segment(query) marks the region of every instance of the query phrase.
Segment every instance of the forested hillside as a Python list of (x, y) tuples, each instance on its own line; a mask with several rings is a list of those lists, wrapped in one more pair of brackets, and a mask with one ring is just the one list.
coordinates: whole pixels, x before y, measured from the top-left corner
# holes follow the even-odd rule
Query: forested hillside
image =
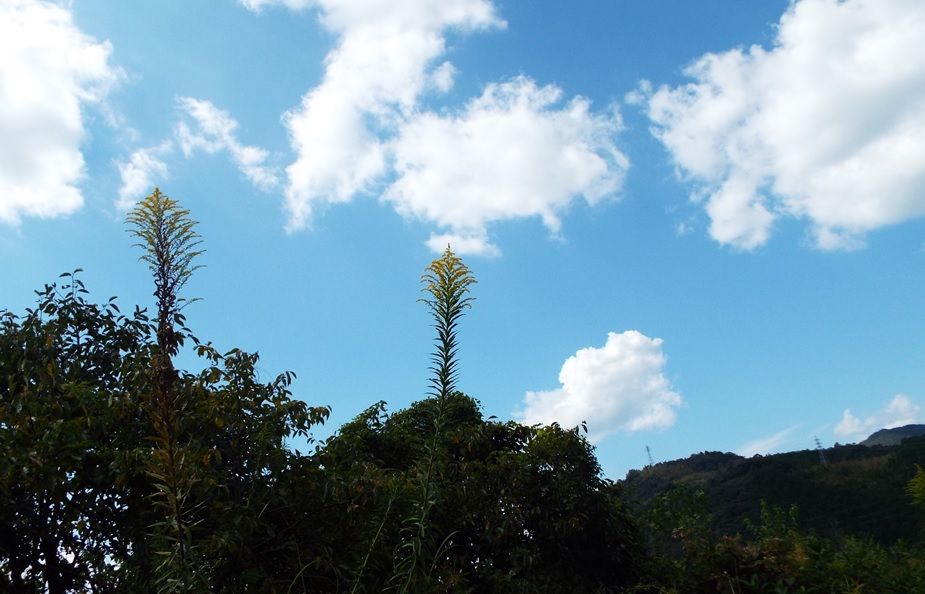
[(747, 458), (728, 453), (706, 452), (693, 455), (686, 459), (660, 463), (638, 471), (631, 471), (623, 482), (628, 498), (634, 505), (643, 508), (662, 494), (680, 487), (703, 492), (713, 515), (713, 529), (720, 534), (734, 533), (742, 528), (744, 520), (758, 521), (762, 502), (784, 508), (794, 505), (799, 509), (799, 527), (836, 540), (846, 536), (869, 537), (882, 544), (890, 544), (900, 539), (908, 541), (917, 539), (925, 527), (925, 519), (917, 520), (920, 513), (905, 490), (916, 471), (916, 465), (925, 465), (925, 437), (906, 438), (899, 446), (842, 445), (822, 450), (808, 450)]
[(871, 446), (875, 446), (879, 445), (884, 446), (899, 445), (907, 438), (925, 435), (925, 425), (921, 424), (911, 424), (877, 431), (861, 442), (860, 445)]

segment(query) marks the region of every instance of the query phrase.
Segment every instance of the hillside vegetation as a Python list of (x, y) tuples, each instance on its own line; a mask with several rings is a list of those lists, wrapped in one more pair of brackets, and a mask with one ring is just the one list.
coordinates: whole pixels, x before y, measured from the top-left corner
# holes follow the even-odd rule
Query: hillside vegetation
[(925, 424), (912, 424), (904, 426), (879, 430), (872, 434), (866, 439), (859, 443), (860, 445), (871, 446), (881, 445), (882, 446), (889, 446), (901, 444), (903, 440), (909, 437), (915, 437), (925, 435)]
[(900, 539), (910, 541), (920, 537), (923, 524), (917, 520), (920, 513), (906, 492), (906, 486), (916, 473), (916, 465), (925, 465), (925, 436), (907, 438), (898, 446), (843, 445), (823, 450), (825, 464), (821, 461), (819, 451), (809, 450), (746, 458), (731, 453), (705, 452), (684, 459), (661, 463), (631, 472), (623, 482), (628, 498), (636, 508), (643, 509), (662, 494), (680, 487), (703, 492), (712, 514), (712, 529), (719, 534), (732, 534), (741, 529), (745, 521), (758, 521), (762, 502), (785, 509), (794, 504), (799, 510), (799, 527), (836, 540), (847, 536), (868, 537), (882, 544), (891, 544)]
[[(476, 592), (779, 593), (915, 593), (925, 585), (925, 552), (914, 528), (925, 514), (925, 472), (920, 467), (924, 440), (909, 440), (894, 448), (845, 447), (831, 450), (829, 464), (821, 468), (814, 451), (748, 460), (713, 452), (648, 468), (617, 484), (603, 478), (592, 447), (579, 427), (531, 426), (485, 417), (477, 400), (458, 391), (458, 328), (471, 305), (475, 276), (450, 248), (426, 267), (421, 280), (423, 306), (431, 313), (435, 333), (428, 395), (403, 410), (390, 411), (384, 402), (374, 402), (329, 439), (316, 443), (310, 431), (328, 419), (330, 408), (294, 397), (292, 372), (262, 378), (257, 354), (237, 348), (221, 350), (188, 329), (183, 288), (197, 267), (201, 240), (187, 210), (157, 190), (130, 213), (127, 223), (153, 278), (155, 311), (121, 306), (115, 297), (95, 304), (76, 271), (37, 291), (37, 304), (21, 313), (0, 310), (0, 593), (111, 593)], [(182, 348), (198, 355), (201, 371), (185, 371), (174, 364)], [(311, 445), (306, 454), (286, 447), (294, 438)]]

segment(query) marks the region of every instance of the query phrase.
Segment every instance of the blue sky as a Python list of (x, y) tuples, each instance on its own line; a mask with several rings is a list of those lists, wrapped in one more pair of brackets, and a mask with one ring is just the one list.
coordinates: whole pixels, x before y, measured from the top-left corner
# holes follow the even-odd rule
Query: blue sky
[(649, 2), (452, 0), (249, 0), (199, 3), (5, 0), (0, 5), (0, 288), (3, 306), (18, 312), (32, 303), (34, 290), (77, 266), (95, 298), (151, 305), (151, 286), (122, 223), (127, 208), (157, 185), (192, 211), (208, 250), (188, 292), (204, 299), (187, 310), (191, 328), (220, 347), (260, 351), (264, 375), (296, 371), (296, 396), (334, 408), (323, 437), (378, 399), (397, 409), (424, 396), (432, 331), (419, 297), (419, 276), (436, 251), (451, 242), (477, 276), (476, 302), (461, 327), (461, 388), (500, 418), (573, 425), (585, 419), (608, 477), (645, 464), (647, 444), (657, 462), (705, 450), (764, 453), (858, 440), (883, 426), (925, 421), (925, 220), (925, 6), (915, 0)]

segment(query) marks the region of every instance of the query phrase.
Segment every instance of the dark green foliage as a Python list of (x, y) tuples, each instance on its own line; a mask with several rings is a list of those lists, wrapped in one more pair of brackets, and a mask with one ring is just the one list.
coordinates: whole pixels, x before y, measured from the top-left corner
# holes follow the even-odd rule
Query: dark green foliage
[[(888, 548), (869, 540), (850, 537), (836, 541), (799, 531), (797, 508), (775, 508), (762, 501), (758, 521), (746, 523), (743, 532), (730, 535), (714, 535), (708, 528), (709, 519), (703, 517), (703, 495), (681, 487), (661, 496), (648, 516), (649, 528), (658, 548), (673, 548), (672, 552), (652, 555), (649, 580), (636, 585), (635, 592), (679, 593), (683, 592), (784, 593), (904, 594), (922, 592), (925, 581), (925, 558), (922, 551), (900, 542)], [(676, 526), (698, 526), (694, 531), (679, 529), (664, 533), (657, 507), (667, 500), (697, 502), (693, 507), (681, 506), (672, 512)]]
[[(586, 592), (607, 591), (632, 583), (641, 555), (637, 533), (614, 487), (600, 478), (599, 468), (587, 441), (575, 432), (555, 427), (535, 428), (483, 418), (476, 401), (456, 391), (447, 398), (445, 427), (438, 444), (442, 453), (438, 505), (433, 506), (429, 529), (441, 539), (425, 551), (431, 563), (429, 580), (418, 576), (410, 587), (419, 591)], [(389, 416), (381, 405), (372, 408), (344, 427), (319, 455), (323, 466), (336, 476), (348, 478), (356, 492), (367, 493), (356, 478), (377, 476), (380, 487), (367, 495), (366, 506), (382, 511), (391, 505), (390, 518), (377, 517), (387, 527), (379, 533), (380, 544), (366, 565), (363, 580), (364, 591), (376, 592), (388, 587), (392, 549), (401, 542), (401, 518), (415, 503), (418, 492), (414, 469), (434, 431), (429, 421), (436, 413), (437, 399), (427, 399)], [(357, 522), (355, 530), (369, 534), (380, 526), (374, 521)], [(370, 549), (356, 546), (356, 556), (365, 555)], [(371, 537), (356, 537), (359, 542), (370, 543)]]
[(915, 473), (916, 464), (925, 465), (925, 437), (906, 438), (900, 447), (839, 446), (825, 450), (828, 465), (820, 464), (817, 452), (810, 450), (749, 458), (715, 452), (696, 454), (686, 459), (658, 464), (629, 474), (624, 482), (628, 495), (636, 506), (644, 506), (660, 494), (679, 484), (703, 491), (713, 512), (713, 528), (716, 533), (734, 534), (746, 519), (757, 521), (762, 498), (773, 506), (786, 507), (796, 505), (800, 510), (801, 528), (810, 529), (823, 536), (837, 539), (849, 535), (873, 539), (887, 546), (900, 539), (913, 540), (920, 536), (920, 524), (908, 520), (917, 515), (911, 500), (905, 493), (906, 486)]
[[(911, 438), (894, 448), (842, 447), (827, 451), (827, 467), (811, 451), (747, 460), (731, 454), (710, 453), (648, 468), (617, 484), (603, 479), (591, 445), (577, 429), (520, 425), (484, 417), (478, 402), (456, 390), (458, 321), (470, 303), (471, 272), (449, 249), (429, 266), (423, 278), (437, 333), (430, 397), (392, 414), (378, 401), (305, 456), (286, 446), (294, 438), (311, 445), (310, 429), (328, 418), (329, 408), (309, 406), (291, 395), (291, 372), (263, 381), (257, 372), (258, 356), (235, 348), (225, 353), (194, 338), (185, 325), (179, 292), (192, 273), (198, 238), (187, 212), (157, 190), (128, 217), (153, 272), (158, 312), (152, 321), (141, 308), (122, 315), (114, 298), (101, 305), (90, 303), (76, 272), (38, 292), (38, 304), (21, 315), (0, 310), (0, 592), (25, 593), (203, 591), (227, 593), (358, 592), (695, 592), (925, 593), (925, 557), (921, 545), (894, 541), (900, 533), (916, 544), (925, 500), (925, 438)], [(195, 374), (174, 367), (173, 358), (185, 340), (193, 343), (203, 369)]]
[[(151, 459), (160, 449), (145, 401), (152, 388), (151, 360), (157, 350), (155, 326), (140, 309), (124, 317), (113, 299), (103, 306), (86, 302), (81, 281), (68, 275), (63, 286), (50, 285), (39, 293), (39, 304), (20, 317), (8, 312), (0, 313), (0, 536), (0, 592), (153, 591), (165, 533), (154, 529), (164, 517), (152, 495), (162, 478), (152, 471)], [(290, 503), (275, 485), (301, 460), (284, 445), (287, 438), (307, 435), (311, 426), (326, 419), (327, 408), (312, 408), (289, 396), (290, 373), (268, 383), (260, 382), (255, 372), (256, 356), (235, 350), (223, 355), (206, 345), (198, 349), (208, 364), (199, 374), (178, 373), (176, 388), (186, 404), (175, 434), (183, 447), (182, 467), (188, 478), (188, 500), (198, 502), (190, 525), (200, 565), (192, 583), (175, 586), (233, 591), (262, 590), (267, 583), (290, 581), (286, 562), (282, 577), (275, 557), (289, 555), (292, 542), (279, 538), (273, 521)]]
[(904, 426), (878, 430), (872, 434), (866, 439), (859, 443), (859, 445), (868, 446), (891, 446), (900, 445), (904, 439), (911, 437), (916, 437), (925, 435), (925, 424), (912, 424)]
[(925, 469), (921, 466), (917, 466), (916, 474), (914, 476), (907, 485), (907, 492), (908, 494), (915, 504), (925, 507)]
[[(141, 460), (145, 457), (147, 428), (137, 396), (145, 381), (143, 370), (151, 347), (146, 340), (151, 324), (139, 309), (129, 316), (122, 315), (113, 299), (103, 306), (87, 303), (82, 282), (68, 273), (62, 286), (48, 285), (38, 293), (38, 305), (20, 317), (8, 312), (0, 313), (0, 495), (0, 591), (33, 592), (42, 583), (52, 592), (61, 592), (81, 584), (114, 587), (133, 579), (117, 569), (116, 562), (143, 551), (143, 542), (138, 541), (152, 517), (141, 508), (148, 493)], [(142, 562), (133, 569), (140, 576), (150, 568)]]

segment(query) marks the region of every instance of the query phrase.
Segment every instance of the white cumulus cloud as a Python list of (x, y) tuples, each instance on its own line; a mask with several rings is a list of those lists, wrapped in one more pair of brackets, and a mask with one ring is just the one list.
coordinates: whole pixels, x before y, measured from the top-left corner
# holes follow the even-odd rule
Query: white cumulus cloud
[(698, 185), (695, 196), (705, 196), (711, 236), (719, 242), (748, 250), (767, 242), (779, 217), (796, 217), (808, 220), (816, 246), (822, 249), (851, 249), (862, 245), (867, 231), (925, 215), (925, 68), (925, 3), (915, 0), (799, 0), (792, 3), (780, 21), (774, 46), (767, 50), (758, 46), (702, 56), (683, 72), (693, 81), (681, 86), (653, 89), (646, 82), (630, 98), (645, 103), (654, 135), (667, 147), (682, 176)]
[(881, 410), (863, 419), (856, 416), (849, 408), (843, 412), (842, 418), (833, 431), (838, 438), (852, 442), (862, 440), (874, 432), (881, 429), (898, 427), (910, 424), (919, 423), (924, 421), (921, 407), (905, 394), (898, 394)]
[(529, 424), (558, 422), (561, 426), (572, 427), (586, 420), (590, 439), (596, 442), (618, 431), (631, 432), (648, 429), (667, 428), (675, 423), (677, 409), (683, 403), (680, 394), (676, 392), (664, 374), (666, 358), (662, 351), (662, 339), (648, 337), (637, 331), (631, 331), (620, 333), (610, 332), (603, 347), (589, 347), (581, 349), (565, 361), (559, 374), (560, 387), (549, 391), (527, 392), (523, 402), (523, 410), (517, 413), (524, 423)]
[[(394, 204), (398, 213), (431, 221), (455, 235), (468, 238), (485, 238), (488, 223), (514, 218), (539, 217), (553, 234), (560, 230), (560, 215), (578, 196), (593, 204), (617, 191), (629, 162), (613, 143), (622, 123), (616, 113), (601, 115), (591, 113), (589, 101), (577, 96), (562, 106), (562, 90), (552, 85), (541, 87), (524, 76), (502, 83), (488, 85), (483, 94), (470, 102), (459, 115), (417, 114), (404, 123), (392, 145), (397, 178), (384, 192), (384, 199)], [(479, 242), (471, 252), (489, 249)]]
[(187, 158), (197, 150), (213, 153), (223, 150), (227, 151), (238, 168), (255, 186), (265, 190), (272, 189), (280, 183), (275, 171), (267, 165), (268, 153), (265, 149), (240, 143), (236, 135), (239, 124), (228, 112), (215, 106), (211, 101), (187, 97), (178, 98), (178, 107), (193, 121), (193, 128), (184, 121), (177, 122), (176, 135), (182, 151)]
[(287, 169), (286, 206), (290, 216), (289, 230), (307, 226), (317, 204), (348, 202), (356, 195), (368, 191), (387, 170), (387, 158), (379, 134), (413, 111), (421, 94), (430, 88), (446, 91), (452, 83), (452, 66), (445, 62), (436, 67), (433, 62), (446, 51), (445, 33), (449, 30), (472, 30), (504, 26), (489, 0), (317, 0), (313, 2), (246, 0), (242, 3), (254, 11), (271, 4), (283, 4), (293, 9), (316, 8), (320, 10), (320, 23), (338, 36), (337, 46), (325, 58), (325, 73), (321, 83), (304, 95), (299, 106), (289, 111), (284, 118), (297, 159)]
[(51, 217), (70, 214), (84, 204), (79, 184), (85, 173), (85, 164), (81, 149), (84, 132), (83, 111), (87, 104), (100, 103), (121, 76), (121, 71), (110, 63), (111, 45), (88, 36), (75, 26), (69, 6), (34, 0), (4, 0), (0, 5), (0, 222), (17, 225), (23, 216)]
[(449, 242), (458, 253), (497, 256), (501, 251), (488, 237), (490, 223), (517, 218), (539, 217), (552, 234), (558, 234), (561, 214), (578, 199), (593, 204), (617, 192), (629, 163), (614, 141), (623, 124), (616, 110), (592, 113), (589, 100), (579, 96), (565, 101), (562, 90), (553, 85), (541, 86), (525, 75), (489, 85), (461, 109), (436, 113), (423, 109), (421, 99), (427, 93), (445, 93), (451, 89), (458, 70), (446, 59), (446, 34), (506, 27), (491, 0), (239, 0), (253, 12), (275, 4), (295, 10), (317, 8), (321, 25), (338, 36), (336, 45), (326, 57), (322, 82), (304, 95), (300, 105), (283, 114), (296, 160), (288, 166), (285, 199), (290, 232), (308, 226), (315, 211), (323, 205), (351, 202), (356, 196), (377, 193), (401, 215), (434, 223), (437, 228), (426, 244), (439, 253)]

